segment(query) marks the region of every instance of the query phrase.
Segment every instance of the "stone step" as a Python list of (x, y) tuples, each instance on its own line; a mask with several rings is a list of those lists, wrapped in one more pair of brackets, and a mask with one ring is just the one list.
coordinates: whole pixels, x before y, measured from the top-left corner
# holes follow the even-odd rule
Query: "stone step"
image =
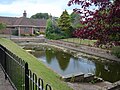
[(81, 73), (77, 73), (75, 74), (70, 74), (63, 76), (62, 77), (63, 80), (67, 82), (89, 82), (95, 79), (96, 79), (94, 74), (90, 73), (86, 74)]
[(84, 77), (84, 82), (89, 82), (93, 80), (94, 80), (95, 75), (91, 73), (87, 73), (89, 74), (85, 74)]
[(75, 74), (69, 74), (61, 77), (66, 81), (69, 82), (79, 82), (83, 81), (84, 77), (84, 74), (82, 73), (77, 73)]

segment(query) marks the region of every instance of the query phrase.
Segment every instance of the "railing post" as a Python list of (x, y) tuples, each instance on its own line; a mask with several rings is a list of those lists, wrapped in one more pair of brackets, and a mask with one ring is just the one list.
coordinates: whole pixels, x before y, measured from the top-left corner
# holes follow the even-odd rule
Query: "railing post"
[(28, 67), (28, 63), (25, 63), (25, 90), (29, 90), (29, 72)]
[(2, 59), (3, 61), (2, 56), (1, 43), (0, 45), (0, 55), (1, 59), (0, 60), (0, 64), (2, 64)]
[[(52, 90), (51, 86), (48, 84), (46, 84), (46, 86), (45, 90), (51, 90)], [(50, 89), (48, 89), (48, 88), (49, 88)]]
[(4, 51), (4, 66), (3, 66), (5, 70), (5, 79), (7, 79), (7, 60), (6, 49), (7, 48), (3, 47)]

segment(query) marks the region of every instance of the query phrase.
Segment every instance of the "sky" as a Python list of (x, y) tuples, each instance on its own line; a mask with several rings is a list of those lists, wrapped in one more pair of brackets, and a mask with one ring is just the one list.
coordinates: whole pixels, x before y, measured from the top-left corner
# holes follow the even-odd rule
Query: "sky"
[(65, 9), (67, 10), (69, 14), (71, 14), (73, 10), (74, 6), (71, 7), (67, 6), (67, 5), (69, 1), (70, 0), (0, 0), (0, 16), (15, 17), (22, 17), (23, 15), (24, 9), (27, 13), (27, 17), (31, 17), (33, 15), (37, 13), (47, 13), (52, 15), (53, 16), (60, 17), (60, 16)]

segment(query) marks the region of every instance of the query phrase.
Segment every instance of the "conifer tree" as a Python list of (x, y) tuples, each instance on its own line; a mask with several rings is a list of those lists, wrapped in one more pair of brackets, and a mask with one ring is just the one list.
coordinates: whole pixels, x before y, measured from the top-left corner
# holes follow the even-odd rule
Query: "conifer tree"
[(66, 9), (64, 12), (63, 10), (63, 12), (59, 19), (58, 24), (59, 27), (62, 33), (67, 37), (71, 37), (72, 35), (72, 28), (70, 16), (67, 11)]

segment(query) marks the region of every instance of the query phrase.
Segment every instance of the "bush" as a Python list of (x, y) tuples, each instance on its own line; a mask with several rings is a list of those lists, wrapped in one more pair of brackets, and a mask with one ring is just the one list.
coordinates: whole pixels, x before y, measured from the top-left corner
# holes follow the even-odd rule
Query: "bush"
[(35, 36), (35, 34), (30, 34), (30, 36)]
[(30, 34), (23, 34), (26, 36), (30, 36)]
[(117, 47), (113, 47), (111, 51), (111, 53), (119, 58), (120, 58), (120, 46), (115, 46)]
[(21, 34), (21, 36), (25, 36), (25, 34)]
[(39, 33), (45, 35), (45, 32), (41, 32)]
[(39, 31), (35, 31), (35, 35), (40, 35), (40, 32)]
[(60, 39), (64, 39), (66, 37), (59, 34), (53, 33), (52, 34), (48, 34), (50, 35), (46, 37), (49, 39), (57, 40)]
[(30, 36), (30, 34), (21, 34), (21, 36)]

